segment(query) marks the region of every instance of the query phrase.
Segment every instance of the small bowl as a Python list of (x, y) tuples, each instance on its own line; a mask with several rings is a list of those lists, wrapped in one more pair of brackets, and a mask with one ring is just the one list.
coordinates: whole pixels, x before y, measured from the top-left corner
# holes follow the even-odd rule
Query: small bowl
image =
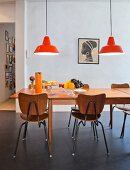
[(81, 94), (86, 92), (86, 90), (84, 89), (78, 88), (80, 89), (75, 89), (74, 92)]

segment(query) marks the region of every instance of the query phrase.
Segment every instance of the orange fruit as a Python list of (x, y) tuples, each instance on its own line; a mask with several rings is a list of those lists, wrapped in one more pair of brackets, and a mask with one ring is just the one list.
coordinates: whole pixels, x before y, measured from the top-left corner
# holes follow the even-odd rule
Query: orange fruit
[(65, 83), (64, 86), (64, 88), (68, 88), (68, 83)]
[(76, 88), (75, 87), (74, 83), (70, 82), (68, 85), (68, 88), (72, 89)]

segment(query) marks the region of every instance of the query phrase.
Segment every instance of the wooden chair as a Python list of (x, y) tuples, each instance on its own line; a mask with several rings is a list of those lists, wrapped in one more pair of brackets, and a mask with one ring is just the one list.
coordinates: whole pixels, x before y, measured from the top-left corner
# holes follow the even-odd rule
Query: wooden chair
[[(71, 106), (71, 110), (68, 124), (68, 128), (69, 128), (71, 119), (72, 110), (76, 110), (75, 111), (79, 110), (79, 109), (77, 105), (76, 105), (72, 107)], [(83, 89), (87, 89), (85, 90), (89, 89), (89, 85), (88, 84), (84, 84)], [(73, 128), (72, 137), (73, 138), (75, 126), (76, 121), (75, 123), (76, 119), (74, 122)]]
[[(127, 115), (130, 115), (130, 104), (115, 104), (112, 108), (112, 115), (113, 113), (114, 108), (116, 108), (123, 111), (124, 115), (124, 119), (121, 132), (120, 138), (123, 138), (124, 136), (125, 124)], [(113, 84), (112, 83), (111, 88), (129, 88), (130, 87), (129, 84), (125, 83), (123, 84)]]
[(23, 139), (27, 138), (26, 137), (26, 135), (27, 127), (29, 122), (37, 122), (39, 127), (40, 127), (42, 123), (44, 125), (45, 137), (47, 142), (47, 132), (46, 121), (44, 121), (48, 118), (47, 107), (47, 101), (48, 97), (47, 94), (39, 94), (33, 95), (21, 93), (19, 93), (18, 97), (20, 109), (22, 113), (21, 112), (20, 116), (24, 121), (20, 126), (18, 134), (15, 149), (13, 158), (14, 157), (15, 159), (16, 155), (20, 136), (23, 125), (25, 126), (23, 135)]
[[(71, 110), (68, 124), (68, 128), (69, 128), (71, 119), (72, 111), (73, 109), (73, 111), (76, 110), (74, 111), (79, 110), (78, 106), (76, 105), (72, 107), (71, 106)], [(89, 89), (89, 85), (88, 84), (84, 84), (83, 89), (87, 89), (85, 90)], [(72, 135), (72, 139), (73, 138), (75, 125), (75, 121), (74, 123)]]
[[(98, 120), (100, 117), (104, 107), (106, 95), (104, 94), (95, 95), (91, 96), (89, 95), (79, 94), (78, 97), (77, 102), (79, 109), (79, 111), (72, 110), (72, 116), (75, 118), (76, 122), (76, 127), (74, 131), (73, 148), (73, 156), (75, 155), (76, 145), (78, 135), (78, 131), (81, 124), (84, 126), (86, 125), (86, 122), (91, 122), (94, 126), (94, 128), (97, 136), (96, 126), (101, 125), (104, 138), (104, 140), (106, 148), (107, 154), (109, 154), (109, 152), (105, 135), (103, 124)], [(98, 136), (97, 137), (98, 139)]]

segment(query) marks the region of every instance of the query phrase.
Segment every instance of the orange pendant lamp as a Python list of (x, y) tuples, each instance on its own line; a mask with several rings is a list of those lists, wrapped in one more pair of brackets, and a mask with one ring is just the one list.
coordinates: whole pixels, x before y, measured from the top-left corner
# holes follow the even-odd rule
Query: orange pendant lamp
[(125, 54), (123, 51), (121, 46), (116, 44), (115, 45), (115, 40), (113, 36), (112, 35), (112, 11), (111, 4), (111, 0), (110, 1), (110, 21), (111, 31), (111, 35), (108, 39), (107, 45), (102, 47), (99, 53), (101, 55), (118, 55)]
[(47, 0), (46, 1), (46, 35), (43, 40), (43, 43), (36, 48), (34, 52), (34, 54), (39, 55), (58, 55), (59, 53), (58, 49), (53, 45), (51, 45), (51, 42), (49, 36), (47, 34)]

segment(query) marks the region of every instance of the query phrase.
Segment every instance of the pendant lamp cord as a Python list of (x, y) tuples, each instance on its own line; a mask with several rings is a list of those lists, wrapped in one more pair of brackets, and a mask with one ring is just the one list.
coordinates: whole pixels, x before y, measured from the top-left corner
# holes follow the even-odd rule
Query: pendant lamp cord
[(110, 25), (111, 35), (111, 37), (113, 33), (112, 30), (112, 11), (111, 0), (110, 1)]
[(47, 0), (46, 1), (46, 36), (47, 34)]

